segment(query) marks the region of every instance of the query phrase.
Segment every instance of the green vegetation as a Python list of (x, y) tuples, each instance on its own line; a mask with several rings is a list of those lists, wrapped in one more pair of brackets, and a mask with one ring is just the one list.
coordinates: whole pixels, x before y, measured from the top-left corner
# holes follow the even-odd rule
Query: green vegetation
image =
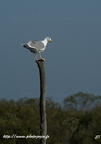
[[(51, 98), (47, 98), (47, 131), (48, 129), (47, 135), (49, 135), (49, 137), (47, 140), (47, 144), (101, 144), (101, 138), (95, 140), (95, 136), (100, 135), (101, 135), (101, 96), (95, 96), (91, 94), (83, 93), (79, 92), (79, 93), (69, 96), (68, 97), (64, 99), (63, 103), (61, 106), (59, 103), (55, 103)], [(0, 102), (0, 144), (30, 144), (34, 143), (35, 144), (39, 144), (39, 139), (33, 138), (17, 138), (17, 136), (31, 136), (35, 135), (36, 136), (40, 136), (40, 125), (39, 104), (39, 100), (37, 97), (36, 99), (32, 98), (28, 99), (29, 98), (23, 98), (19, 100), (18, 101), (1, 99)], [(11, 136), (13, 136), (13, 138), (5, 138), (6, 135)]]

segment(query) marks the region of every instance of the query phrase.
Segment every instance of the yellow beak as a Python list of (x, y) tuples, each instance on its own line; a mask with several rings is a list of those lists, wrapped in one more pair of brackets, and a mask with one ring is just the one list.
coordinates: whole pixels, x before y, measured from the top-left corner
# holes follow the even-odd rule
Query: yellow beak
[(54, 41), (50, 40), (51, 43)]

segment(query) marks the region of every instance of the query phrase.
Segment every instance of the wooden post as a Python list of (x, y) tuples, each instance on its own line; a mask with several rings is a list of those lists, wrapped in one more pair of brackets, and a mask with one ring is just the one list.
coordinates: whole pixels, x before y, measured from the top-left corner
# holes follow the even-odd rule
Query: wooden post
[[(42, 60), (37, 60), (36, 62), (38, 65), (39, 70), (40, 82), (40, 136), (47, 136), (47, 128), (46, 113), (46, 87), (47, 89), (46, 82), (46, 78), (45, 74), (44, 61)], [(40, 140), (40, 144), (46, 144), (46, 139), (45, 138), (41, 138)]]

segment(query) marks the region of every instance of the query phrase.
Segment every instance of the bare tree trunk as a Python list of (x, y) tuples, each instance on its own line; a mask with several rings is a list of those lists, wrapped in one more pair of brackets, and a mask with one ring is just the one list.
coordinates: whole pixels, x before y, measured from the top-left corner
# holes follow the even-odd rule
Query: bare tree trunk
[[(37, 60), (36, 63), (37, 63), (39, 68), (40, 82), (40, 136), (47, 136), (47, 128), (46, 113), (46, 87), (47, 89), (46, 82), (46, 78), (45, 74), (44, 61), (40, 60)], [(46, 139), (45, 138), (41, 138), (40, 140), (40, 144), (46, 144)]]

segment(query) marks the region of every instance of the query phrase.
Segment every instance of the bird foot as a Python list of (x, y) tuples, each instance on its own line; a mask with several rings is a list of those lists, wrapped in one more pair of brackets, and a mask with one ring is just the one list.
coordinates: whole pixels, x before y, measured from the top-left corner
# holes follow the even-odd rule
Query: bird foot
[(45, 59), (43, 58), (40, 59), (43, 61), (45, 61)]
[(39, 61), (46, 61), (44, 60), (46, 59), (42, 58), (38, 60), (36, 60), (36, 62)]

